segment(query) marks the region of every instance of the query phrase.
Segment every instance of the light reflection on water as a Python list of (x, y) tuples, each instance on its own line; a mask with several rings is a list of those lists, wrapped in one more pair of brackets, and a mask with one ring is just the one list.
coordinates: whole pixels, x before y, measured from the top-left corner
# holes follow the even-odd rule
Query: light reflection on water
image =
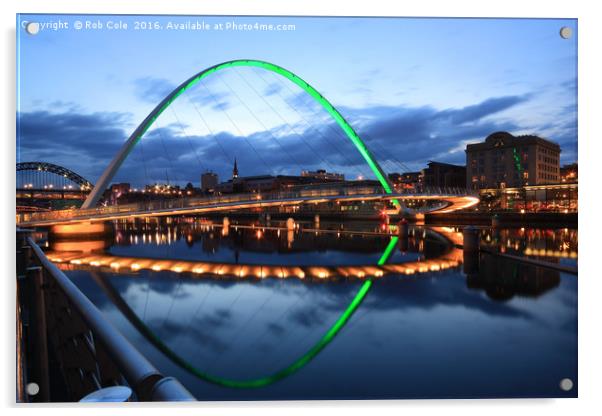
[[(200, 279), (191, 274), (146, 270), (113, 270), (73, 264), (63, 265), (70, 277), (163, 373), (177, 377), (200, 399), (408, 398), (413, 397), (559, 397), (576, 395), (576, 388), (568, 393), (558, 389), (560, 379), (568, 377), (576, 381), (577, 277), (488, 255), (445, 270), (411, 275), (390, 274), (375, 280), (369, 293), (342, 331), (316, 357), (298, 371), (277, 382), (258, 389), (231, 389), (202, 381), (174, 364), (138, 332), (98, 285), (107, 281), (131, 309), (165, 344), (194, 367), (218, 376), (233, 379), (251, 379), (274, 373), (300, 357), (322, 337), (354, 298), (363, 280), (355, 278), (301, 279), (246, 279), (209, 276)], [(265, 229), (257, 236), (258, 227), (233, 230), (224, 236), (220, 227), (209, 228), (198, 223), (177, 222), (147, 229), (119, 228), (113, 240), (103, 245), (113, 255), (228, 262), (334, 266), (376, 264), (391, 237), (295, 232), (292, 242), (283, 231)], [(416, 227), (407, 242), (399, 242), (388, 264), (434, 259), (449, 252), (451, 246)], [(336, 224), (322, 224), (322, 228), (338, 229)], [(148, 242), (147, 234), (159, 235)]]
[(488, 246), (493, 247), (500, 252), (543, 259), (547, 261), (556, 262), (565, 264), (576, 265), (578, 256), (578, 234), (577, 229), (561, 228), (551, 229), (516, 227), (515, 228), (497, 229), (485, 228), (480, 231), (480, 235), (482, 243)]

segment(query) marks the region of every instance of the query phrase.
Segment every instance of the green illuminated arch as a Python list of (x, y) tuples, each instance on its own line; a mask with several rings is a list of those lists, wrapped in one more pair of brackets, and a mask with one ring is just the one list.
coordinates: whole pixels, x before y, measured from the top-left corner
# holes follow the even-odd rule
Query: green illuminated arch
[[(233, 67), (259, 67), (282, 76), (299, 86), (326, 110), (342, 129), (360, 153), (378, 179), (387, 194), (392, 194), (392, 186), (385, 173), (354, 129), (344, 118), (334, 106), (314, 88), (298, 76), (284, 68), (268, 62), (257, 60), (233, 60), (215, 65), (200, 72), (187, 80), (175, 89), (157, 105), (154, 109), (135, 130), (103, 173), (90, 194), (82, 205), (82, 209), (92, 208), (96, 205), (115, 174), (123, 162), (135, 145), (156, 120), (180, 95), (206, 77), (222, 69)], [(393, 200), (396, 206), (400, 206), (398, 200)]]
[[(367, 280), (363, 283), (351, 302), (322, 338), (302, 356), (285, 368), (267, 376), (254, 379), (242, 380), (229, 379), (212, 375), (197, 368), (179, 356), (156, 335), (135, 313), (126, 303), (112, 286), (102, 278), (99, 283), (126, 317), (141, 333), (151, 343), (177, 365), (197, 377), (214, 384), (232, 388), (257, 388), (267, 386), (292, 374), (304, 366), (332, 341), (345, 325), (364, 299), (372, 286), (372, 280)], [(388, 260), (397, 244), (399, 237), (393, 236), (377, 263), (379, 265), (384, 265)]]

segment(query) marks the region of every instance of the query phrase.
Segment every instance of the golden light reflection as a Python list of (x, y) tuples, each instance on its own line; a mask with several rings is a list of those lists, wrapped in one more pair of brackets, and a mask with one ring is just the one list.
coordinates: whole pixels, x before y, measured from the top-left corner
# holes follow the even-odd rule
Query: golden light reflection
[[(463, 251), (454, 247), (450, 252), (436, 259), (428, 259), (398, 264), (374, 265), (326, 266), (303, 266), (240, 264), (188, 261), (174, 261), (158, 259), (114, 256), (102, 253), (91, 255), (79, 252), (55, 252), (49, 251), (46, 256), (60, 267), (66, 268), (81, 267), (93, 267), (97, 268), (108, 267), (115, 270), (125, 269), (137, 272), (147, 270), (156, 272), (163, 271), (170, 271), (176, 273), (189, 273), (194, 276), (206, 275), (239, 278), (274, 278), (285, 279), (289, 278), (325, 280), (331, 278), (363, 279), (374, 277), (378, 278), (392, 274), (401, 275), (434, 272), (455, 267), (461, 264), (463, 260)], [(573, 252), (568, 252), (569, 256), (577, 255)], [(558, 251), (558, 255), (567, 255)], [(550, 251), (553, 256), (555, 252)]]

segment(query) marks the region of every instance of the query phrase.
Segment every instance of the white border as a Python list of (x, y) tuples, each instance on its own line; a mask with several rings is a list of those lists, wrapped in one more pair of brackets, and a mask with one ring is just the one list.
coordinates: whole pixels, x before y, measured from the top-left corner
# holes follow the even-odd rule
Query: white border
[[(0, 348), (3, 361), (0, 389), (3, 405), (14, 411), (14, 257), (14, 201), (15, 125), (15, 14), (19, 12), (45, 13), (195, 14), (267, 15), (430, 16), (453, 17), (554, 17), (579, 19), (579, 108), (580, 224), (588, 227), (580, 227), (579, 344), (579, 399), (551, 400), (490, 400), (287, 402), (242, 402), (202, 403), (191, 405), (164, 404), (121, 407), (96, 406), (85, 410), (91, 414), (125, 412), (160, 414), (164, 408), (178, 407), (172, 411), (187, 413), (266, 415), (271, 414), (342, 413), (360, 416), (374, 409), (379, 414), (421, 413), (443, 415), (503, 415), (514, 414), (577, 415), (601, 412), (602, 384), (600, 310), (602, 291), (600, 266), (597, 260), (602, 244), (595, 209), (602, 206), (598, 201), (602, 190), (598, 182), (599, 171), (594, 169), (597, 157), (602, 154), (600, 124), (600, 78), (602, 71), (600, 62), (601, 20), (594, 1), (567, 0), (563, 1), (552, 0), (544, 1), (508, 0), (495, 2), (468, 0), (425, 0), (412, 2), (373, 0), (358, 2), (339, 0), (221, 0), (217, 1), (187, 0), (140, 1), (114, 0), (86, 0), (79, 2), (71, 0), (4, 0), (0, 3), (3, 34), (2, 84), (3, 88), (1, 120), (4, 134), (2, 138), (2, 188), (5, 192), (2, 205), (2, 236), (0, 246), (1, 264), (6, 272), (2, 276), (2, 296), (3, 328)], [(81, 414), (81, 406), (54, 405), (49, 408), (33, 406), (21, 411), (39, 411), (52, 414)]]

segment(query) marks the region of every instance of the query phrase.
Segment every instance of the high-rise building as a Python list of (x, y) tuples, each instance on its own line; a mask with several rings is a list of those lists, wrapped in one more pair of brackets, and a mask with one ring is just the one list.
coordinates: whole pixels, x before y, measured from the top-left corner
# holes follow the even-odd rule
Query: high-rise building
[(212, 191), (215, 189), (218, 183), (218, 176), (215, 172), (207, 171), (201, 175), (201, 191), (205, 192)]
[(474, 189), (517, 187), (558, 183), (560, 171), (559, 158), (561, 150), (558, 144), (534, 135), (514, 136), (507, 132), (497, 132), (488, 136), (484, 142), (467, 145), (466, 150), (467, 176), (466, 180), (467, 188)]

